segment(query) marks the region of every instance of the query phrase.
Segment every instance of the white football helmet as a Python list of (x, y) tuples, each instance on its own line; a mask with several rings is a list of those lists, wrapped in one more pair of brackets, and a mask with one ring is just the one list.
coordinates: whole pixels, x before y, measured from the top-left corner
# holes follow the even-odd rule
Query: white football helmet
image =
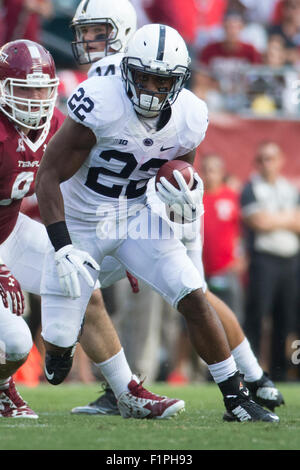
[[(71, 24), (75, 39), (72, 43), (72, 48), (75, 59), (80, 64), (88, 64), (100, 59), (107, 55), (113, 54), (117, 52), (123, 52), (128, 40), (136, 30), (137, 20), (137, 16), (134, 8), (129, 0), (82, 0), (78, 6)], [(83, 29), (89, 26), (99, 25), (100, 23), (106, 26), (106, 34), (101, 34), (92, 41), (84, 40)], [(89, 43), (99, 43), (104, 44), (104, 50), (89, 52)]]
[[(191, 60), (184, 40), (176, 30), (168, 26), (157, 24), (148, 24), (139, 29), (133, 36), (125, 49), (125, 54), (122, 60), (121, 65), (122, 76), (125, 82), (128, 95), (134, 105), (136, 111), (146, 117), (152, 117), (158, 115), (168, 101), (170, 105), (174, 102), (190, 75), (189, 65)], [(172, 88), (167, 92), (163, 91), (154, 92), (142, 87), (140, 83), (136, 83), (135, 78), (136, 72), (141, 72), (158, 76), (163, 77), (173, 78)], [(158, 95), (166, 95), (163, 100), (159, 100)]]

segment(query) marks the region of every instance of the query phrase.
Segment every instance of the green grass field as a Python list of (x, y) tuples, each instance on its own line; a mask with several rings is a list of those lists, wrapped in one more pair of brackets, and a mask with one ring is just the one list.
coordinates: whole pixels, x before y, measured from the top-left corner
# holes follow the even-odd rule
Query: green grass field
[(257, 423), (226, 423), (222, 421), (223, 408), (222, 397), (217, 387), (213, 384), (203, 384), (180, 387), (171, 387), (164, 384), (156, 384), (148, 388), (157, 393), (184, 399), (186, 403), (186, 411), (173, 419), (167, 420), (126, 420), (118, 416), (102, 416), (70, 415), (71, 407), (85, 404), (97, 397), (99, 388), (98, 384), (92, 385), (67, 384), (56, 387), (44, 384), (34, 389), (18, 387), (23, 397), (39, 415), (39, 420), (13, 419), (0, 419), (0, 450), (7, 450), (198, 450), (300, 450), (300, 403), (299, 396), (300, 384), (283, 384), (279, 387), (287, 403), (276, 411), (281, 420), (279, 424)]

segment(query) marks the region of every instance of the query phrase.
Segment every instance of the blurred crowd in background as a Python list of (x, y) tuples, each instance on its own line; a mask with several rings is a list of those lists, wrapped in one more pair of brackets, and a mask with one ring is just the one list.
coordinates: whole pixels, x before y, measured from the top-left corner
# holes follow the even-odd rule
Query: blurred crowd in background
[[(203, 260), (208, 287), (234, 310), (244, 328), (250, 342), (262, 365), (270, 374), (273, 381), (300, 380), (299, 365), (291, 359), (300, 335), (300, 160), (299, 152), (300, 118), (300, 0), (131, 0), (138, 14), (138, 26), (149, 23), (164, 23), (177, 29), (187, 43), (192, 60), (192, 75), (188, 87), (208, 104), (211, 122), (206, 139), (199, 150), (195, 165), (204, 181), (205, 193)], [(184, 320), (155, 293), (139, 282), (139, 293), (133, 293), (129, 281), (125, 279), (103, 291), (107, 307), (117, 328), (131, 368), (151, 381), (164, 380), (177, 385), (196, 380), (209, 380), (205, 365), (194, 356), (186, 333)], [(80, 0), (0, 0), (0, 40), (2, 44), (15, 39), (24, 38), (39, 42), (52, 52), (60, 79), (58, 107), (65, 113), (67, 99), (78, 84), (86, 78), (87, 69), (76, 66), (71, 49), (72, 34), (69, 25)], [(44, 352), (40, 339), (40, 299), (30, 295), (28, 299), (26, 316), (35, 340), (34, 350), (16, 378), (21, 382), (36, 386), (42, 379), (40, 360)], [(88, 383), (100, 379), (79, 346), (69, 379)], [(22, 209), (29, 215), (39, 218), (35, 198), (29, 198)]]

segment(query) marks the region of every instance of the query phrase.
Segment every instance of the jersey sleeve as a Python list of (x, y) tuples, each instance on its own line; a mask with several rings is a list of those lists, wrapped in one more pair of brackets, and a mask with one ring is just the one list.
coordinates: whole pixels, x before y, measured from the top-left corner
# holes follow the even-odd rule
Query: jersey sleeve
[(182, 97), (180, 109), (178, 110), (184, 117), (178, 136), (181, 148), (179, 156), (183, 155), (198, 147), (205, 137), (208, 125), (208, 109), (206, 103), (187, 90), (183, 90), (184, 96)]
[(69, 99), (67, 104), (68, 114), (71, 119), (78, 123), (90, 128), (94, 133), (97, 139), (101, 137), (103, 130), (117, 122), (123, 114), (123, 102), (120, 95), (118, 83), (113, 82), (118, 77), (92, 77), (80, 84)]

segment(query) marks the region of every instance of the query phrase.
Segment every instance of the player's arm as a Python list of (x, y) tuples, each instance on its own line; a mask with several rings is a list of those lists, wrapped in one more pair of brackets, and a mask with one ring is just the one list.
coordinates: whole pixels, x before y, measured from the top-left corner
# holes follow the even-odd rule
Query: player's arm
[(185, 161), (190, 164), (193, 165), (196, 153), (196, 149), (193, 149), (193, 150), (186, 154), (180, 157), (176, 158), (176, 160), (180, 160)]
[(83, 164), (96, 142), (96, 138), (93, 132), (89, 128), (77, 123), (68, 116), (62, 125), (50, 141), (43, 157), (37, 174), (36, 185), (36, 191), (42, 220), (47, 227), (50, 224), (64, 220), (64, 208), (62, 195), (60, 189), (60, 184), (73, 176)]
[(67, 117), (62, 126), (49, 142), (37, 175), (36, 186), (36, 191), (41, 217), (46, 227), (50, 239), (55, 251), (55, 258), (61, 287), (65, 295), (75, 298), (81, 296), (81, 291), (78, 275), (79, 273), (92, 288), (94, 280), (84, 265), (88, 265), (95, 270), (100, 270), (99, 266), (88, 253), (74, 248), (65, 220), (63, 197), (59, 185), (73, 176), (84, 163), (96, 141), (94, 134), (91, 130)]

